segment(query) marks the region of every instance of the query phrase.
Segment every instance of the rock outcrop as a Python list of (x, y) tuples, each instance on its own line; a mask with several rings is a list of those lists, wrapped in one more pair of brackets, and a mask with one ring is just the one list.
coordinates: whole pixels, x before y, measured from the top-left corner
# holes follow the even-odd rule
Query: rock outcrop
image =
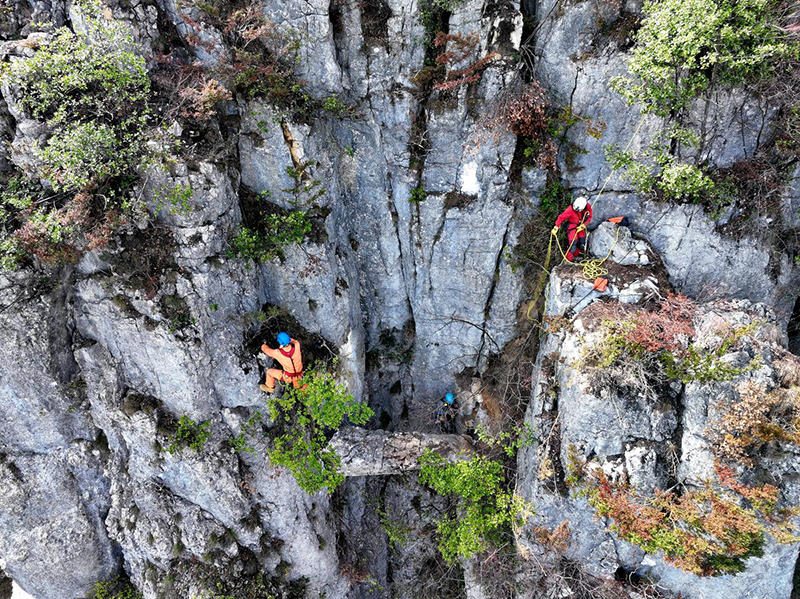
[(473, 453), (473, 445), (468, 438), (457, 435), (441, 435), (417, 433), (390, 433), (383, 431), (369, 431), (359, 428), (347, 427), (339, 430), (331, 440), (330, 446), (341, 459), (341, 471), (344, 476), (384, 476), (409, 472), (420, 469), (418, 460), (426, 450), (431, 450), (448, 459), (455, 459)]
[[(666, 563), (661, 554), (649, 554), (610, 531), (610, 519), (599, 517), (584, 497), (569, 491), (566, 481), (573, 460), (586, 461), (613, 481), (626, 480), (634, 491), (646, 496), (656, 489), (669, 489), (678, 484), (697, 487), (715, 476), (715, 432), (731, 401), (736, 401), (739, 386), (749, 381), (766, 391), (782, 386), (781, 360), (789, 360), (791, 369), (800, 373), (800, 363), (782, 345), (782, 328), (769, 308), (744, 300), (711, 300), (698, 306), (693, 321), (697, 347), (717, 347), (732, 330), (747, 330), (746, 338), (719, 357), (720, 362), (743, 371), (721, 382), (687, 382), (671, 379), (657, 391), (645, 389), (635, 363), (624, 366), (608, 378), (600, 379), (602, 367), (588, 365), (587, 357), (603, 340), (603, 322), (619, 305), (638, 305), (665, 297), (669, 289), (663, 273), (649, 263), (645, 248), (625, 230), (617, 236), (601, 224), (594, 247), (606, 247), (608, 239), (619, 239), (614, 254), (642, 257), (637, 264), (626, 266), (609, 264), (611, 282), (605, 295), (593, 290), (574, 266), (560, 266), (551, 274), (546, 318), (570, 317), (570, 324), (548, 334), (540, 349), (533, 375), (534, 392), (525, 418), (540, 441), (520, 452), (518, 491), (537, 508), (530, 531), (543, 526), (552, 530), (565, 521), (571, 533), (565, 555), (599, 577), (613, 578), (621, 570), (658, 581), (658, 586), (686, 597), (708, 599), (726, 594), (739, 597), (769, 596), (790, 598), (793, 586), (793, 568), (798, 553), (797, 545), (780, 545), (771, 540), (761, 556), (748, 559), (746, 571), (733, 576), (699, 578)], [(786, 505), (796, 504), (795, 474), (800, 468), (799, 453), (793, 448), (767, 449), (758, 467), (772, 475)], [(521, 543), (537, 554), (535, 535), (531, 532)], [(623, 285), (644, 290), (632, 297), (618, 288)]]

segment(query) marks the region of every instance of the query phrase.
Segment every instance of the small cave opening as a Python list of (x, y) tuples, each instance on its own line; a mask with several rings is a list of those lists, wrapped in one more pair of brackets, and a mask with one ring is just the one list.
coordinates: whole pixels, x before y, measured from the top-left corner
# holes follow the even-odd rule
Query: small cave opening
[(800, 297), (799, 295), (795, 302), (792, 313), (787, 326), (788, 347), (789, 351), (796, 355), (800, 356)]
[(271, 348), (277, 347), (276, 337), (279, 332), (285, 332), (301, 343), (304, 367), (307, 368), (316, 362), (323, 363), (330, 362), (336, 355), (334, 350), (335, 345), (320, 335), (309, 331), (301, 325), (299, 321), (286, 310), (266, 302), (259, 311), (246, 314), (250, 326), (245, 330), (241, 366), (246, 369), (247, 358), (259, 355), (262, 343), (266, 343)]

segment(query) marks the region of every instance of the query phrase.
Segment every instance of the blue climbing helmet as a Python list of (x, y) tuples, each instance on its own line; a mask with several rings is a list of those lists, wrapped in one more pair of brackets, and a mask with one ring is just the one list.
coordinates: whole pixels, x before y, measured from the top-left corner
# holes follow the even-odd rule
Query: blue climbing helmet
[(445, 397), (445, 401), (448, 405), (452, 405), (454, 402), (454, 395), (451, 393), (447, 393)]
[(289, 335), (285, 332), (280, 332), (277, 336), (277, 341), (280, 347), (285, 346), (290, 344), (291, 343), (291, 339)]

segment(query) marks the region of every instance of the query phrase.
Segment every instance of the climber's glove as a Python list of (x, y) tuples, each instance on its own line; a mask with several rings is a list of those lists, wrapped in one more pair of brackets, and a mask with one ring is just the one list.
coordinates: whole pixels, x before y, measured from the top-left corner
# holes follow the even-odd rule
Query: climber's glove
[(577, 232), (585, 231), (586, 230), (586, 226), (585, 224), (581, 224), (576, 228)]
[(557, 235), (559, 231), (560, 226), (556, 226), (552, 229), (551, 234), (553, 235)]

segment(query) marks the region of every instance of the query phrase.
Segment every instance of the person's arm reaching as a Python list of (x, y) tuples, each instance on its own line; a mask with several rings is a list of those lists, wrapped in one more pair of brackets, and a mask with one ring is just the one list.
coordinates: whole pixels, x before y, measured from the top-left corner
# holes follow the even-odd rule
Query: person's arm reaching
[(268, 356), (272, 358), (276, 358), (279, 351), (268, 347), (266, 344), (262, 344), (261, 349), (262, 352)]
[(554, 226), (552, 230), (552, 234), (557, 234), (562, 223), (568, 218), (568, 214), (571, 208), (569, 207), (563, 211), (557, 218)]

